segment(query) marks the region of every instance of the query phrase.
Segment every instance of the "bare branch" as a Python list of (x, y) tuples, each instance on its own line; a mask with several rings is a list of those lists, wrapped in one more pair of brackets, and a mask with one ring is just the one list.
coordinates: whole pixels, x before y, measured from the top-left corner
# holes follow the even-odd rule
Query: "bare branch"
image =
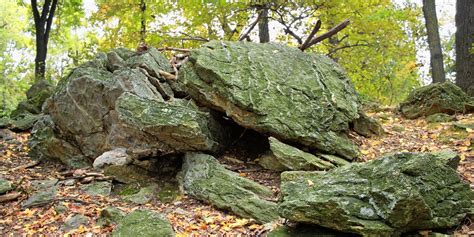
[(258, 15), (256, 20), (250, 24), (248, 29), (246, 30), (239, 36), (238, 41), (241, 41), (247, 38), (247, 37), (255, 27), (258, 23), (262, 17), (264, 12), (262, 9)]
[(346, 45), (332, 49), (327, 55), (329, 56), (337, 52), (337, 51), (349, 48), (358, 47), (367, 47), (371, 45), (369, 44), (361, 44), (357, 43), (357, 44), (350, 45)]
[(31, 0), (32, 9), (34, 18), (34, 21), (37, 22), (41, 19), (40, 18), (39, 12), (37, 6), (37, 0)]
[(177, 48), (169, 47), (162, 47), (164, 48), (159, 48), (156, 50), (161, 51), (174, 51), (188, 53), (191, 51), (188, 49)]
[(299, 48), (303, 51), (315, 44), (322, 41), (323, 40), (329, 38), (345, 28), (350, 24), (350, 20), (348, 19), (346, 19), (334, 27), (329, 30), (325, 33), (319, 36), (313, 38), (303, 49), (303, 47)]
[(318, 20), (309, 35), (303, 43), (304, 44), (301, 44), (299, 48), (304, 48), (308, 45), (310, 41), (320, 29), (322, 24), (320, 20)]
[(49, 37), (49, 31), (50, 33), (52, 23), (56, 8), (57, 8), (57, 4), (58, 0), (53, 0), (51, 7), (51, 9), (48, 16), (46, 24), (45, 37), (45, 44), (47, 45)]

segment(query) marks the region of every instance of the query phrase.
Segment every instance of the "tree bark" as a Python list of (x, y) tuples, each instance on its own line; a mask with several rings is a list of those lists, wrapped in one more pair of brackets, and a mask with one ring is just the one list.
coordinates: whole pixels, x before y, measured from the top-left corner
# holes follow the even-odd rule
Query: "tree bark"
[(140, 43), (145, 44), (146, 42), (146, 15), (145, 17), (146, 5), (145, 0), (141, 0), (140, 4), (141, 18), (141, 22), (140, 39)]
[(37, 4), (37, 0), (31, 0), (32, 11), (35, 25), (36, 45), (35, 70), (35, 80), (38, 81), (45, 79), (46, 63), (47, 54), (49, 37), (51, 29), (53, 19), (57, 5), (58, 0), (45, 0), (42, 10), (40, 15)]
[(474, 46), (474, 0), (457, 0), (456, 5), (456, 16), (455, 20), (457, 29), (455, 37), (456, 53), (456, 84), (471, 96), (474, 96)]
[(268, 17), (268, 7), (265, 5), (264, 5), (261, 10), (261, 16), (258, 23), (259, 37), (259, 42), (261, 43), (265, 43), (270, 42), (269, 30)]
[(427, 31), (428, 40), (430, 55), (430, 62), (432, 77), (432, 82), (437, 83), (446, 81), (443, 61), (443, 57), (441, 47), (438, 22), (436, 12), (435, 0), (423, 0), (423, 12), (425, 20), (425, 24)]

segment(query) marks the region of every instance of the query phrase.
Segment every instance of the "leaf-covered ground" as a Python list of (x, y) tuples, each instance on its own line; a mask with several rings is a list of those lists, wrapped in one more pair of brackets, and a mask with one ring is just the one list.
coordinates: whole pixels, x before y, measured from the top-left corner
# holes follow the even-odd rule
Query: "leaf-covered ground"
[[(126, 202), (118, 195), (104, 196), (90, 196), (81, 191), (79, 182), (71, 186), (60, 186), (55, 200), (44, 206), (22, 209), (20, 204), (33, 193), (32, 181), (50, 179), (66, 179), (67, 170), (58, 164), (42, 163), (28, 168), (24, 166), (32, 162), (27, 155), (28, 149), (27, 142), (29, 133), (12, 134), (13, 139), (7, 140), (0, 140), (0, 176), (12, 182), (16, 187), (16, 191), (21, 194), (17, 200), (4, 203), (0, 203), (0, 235), (48, 234), (93, 235), (110, 233), (115, 226), (106, 226), (102, 227), (96, 224), (101, 211), (104, 207), (114, 206), (128, 212), (138, 208), (147, 208), (156, 210), (166, 215), (176, 232), (178, 236), (264, 236), (267, 231), (275, 227), (277, 223), (270, 225), (259, 225), (250, 220), (237, 217), (227, 212), (218, 210), (209, 205), (185, 196), (178, 196), (173, 202), (165, 203), (155, 199), (146, 204), (139, 205)], [(381, 122), (386, 132), (385, 136), (374, 138), (364, 138), (351, 133), (355, 141), (360, 147), (363, 155), (362, 160), (375, 159), (385, 153), (402, 151), (419, 152), (427, 152), (445, 149), (452, 149), (458, 151), (461, 155), (462, 160), (459, 169), (459, 173), (474, 186), (474, 131), (468, 126), (460, 126), (455, 124), (474, 124), (474, 115), (456, 115), (458, 121), (446, 123), (429, 124), (424, 119), (406, 120), (391, 112), (387, 111), (368, 114)], [(241, 162), (233, 157), (225, 156), (222, 160), (228, 167), (244, 176), (271, 187), (278, 193), (278, 174), (262, 170), (254, 164)], [(89, 224), (67, 232), (63, 230), (64, 220), (76, 214), (81, 214), (89, 218)], [(462, 235), (474, 235), (474, 227), (467, 219), (464, 225), (458, 227), (456, 232)], [(83, 174), (86, 170), (76, 170), (76, 174)]]

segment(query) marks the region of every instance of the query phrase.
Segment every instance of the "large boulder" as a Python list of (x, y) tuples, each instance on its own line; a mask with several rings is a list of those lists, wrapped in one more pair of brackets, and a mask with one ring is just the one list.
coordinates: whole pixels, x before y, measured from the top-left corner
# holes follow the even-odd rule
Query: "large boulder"
[(270, 222), (279, 218), (276, 203), (266, 200), (272, 198), (273, 192), (268, 188), (255, 182), (240, 176), (232, 171), (227, 170), (213, 157), (209, 155), (197, 153), (186, 153), (180, 177), (183, 189), (188, 194), (200, 200), (208, 202), (217, 207), (231, 211), (240, 216), (247, 218), (252, 218), (261, 223)]
[(106, 54), (101, 53), (93, 60), (76, 68), (65, 78), (60, 81), (53, 96), (44, 105), (45, 115), (36, 123), (30, 143), (32, 157), (55, 159), (74, 167), (89, 165), (98, 157), (104, 153), (116, 149), (125, 149), (132, 159), (139, 159), (192, 151), (216, 152), (220, 147), (221, 135), (224, 129), (219, 126), (218, 117), (199, 107), (189, 100), (172, 98), (172, 92), (164, 93), (160, 88), (168, 87), (166, 80), (159, 75), (161, 71), (172, 71), (167, 59), (153, 47), (144, 52), (137, 53), (124, 49), (118, 49)]
[(427, 116), (438, 113), (452, 114), (459, 113), (467, 113), (474, 112), (474, 100), (453, 83), (449, 82), (443, 83), (436, 83), (415, 89), (411, 92), (406, 100), (399, 105), (399, 111), (405, 118), (413, 119), (424, 116)]
[(405, 232), (419, 230), (447, 228), (458, 226), (470, 208), (473, 194), (468, 184), (463, 182), (454, 168), (458, 156), (452, 152), (443, 151), (439, 153), (398, 153), (364, 163), (355, 163), (334, 169), (325, 173), (317, 172), (282, 172), (281, 194), (282, 198), (279, 208), (281, 216), (295, 222), (311, 223), (346, 232), (356, 233), (366, 236), (398, 236)]
[(359, 117), (359, 103), (357, 94), (342, 68), (329, 58), (321, 55), (310, 54), (302, 52), (296, 48), (275, 44), (262, 44), (246, 42), (228, 42), (212, 41), (191, 52), (188, 63), (182, 68), (179, 75), (188, 92), (198, 103), (220, 111), (224, 112), (240, 125), (277, 138), (285, 142), (295, 143), (330, 154), (336, 154), (350, 160), (358, 155), (358, 151), (345, 134), (348, 130), (350, 122)]

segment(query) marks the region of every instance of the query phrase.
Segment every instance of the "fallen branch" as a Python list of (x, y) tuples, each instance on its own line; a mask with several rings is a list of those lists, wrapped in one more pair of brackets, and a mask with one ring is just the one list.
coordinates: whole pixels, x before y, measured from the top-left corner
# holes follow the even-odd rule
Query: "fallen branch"
[(303, 51), (308, 48), (317, 43), (321, 42), (321, 41), (326, 39), (329, 38), (345, 28), (350, 24), (350, 20), (348, 19), (346, 19), (334, 27), (329, 30), (325, 33), (319, 36), (312, 38), (308, 44), (303, 47), (299, 48)]
[(160, 70), (158, 71), (159, 73), (164, 79), (169, 80), (176, 80), (176, 76), (170, 73)]
[(70, 201), (87, 205), (94, 204), (98, 205), (100, 203), (93, 201), (86, 201), (75, 198), (69, 197), (58, 197), (60, 198), (56, 198), (49, 200), (44, 200), (46, 201), (36, 203), (32, 205), (23, 206), (23, 208), (38, 207), (46, 205), (52, 203), (60, 201)]
[(183, 52), (188, 53), (191, 51), (188, 49), (179, 48), (169, 47), (164, 47), (162, 48), (158, 48), (158, 51), (172, 51)]
[(9, 202), (15, 200), (22, 195), (20, 194), (22, 193), (14, 191), (16, 192), (11, 192), (0, 196), (0, 203)]
[(241, 34), (238, 39), (238, 41), (241, 41), (247, 38), (248, 36), (258, 23), (262, 17), (264, 12), (263, 9), (258, 15), (256, 20), (250, 24), (248, 29)]
[(41, 162), (39, 161), (33, 161), (27, 164), (16, 167), (11, 170), (11, 171), (15, 171), (25, 169), (31, 168), (39, 164)]

